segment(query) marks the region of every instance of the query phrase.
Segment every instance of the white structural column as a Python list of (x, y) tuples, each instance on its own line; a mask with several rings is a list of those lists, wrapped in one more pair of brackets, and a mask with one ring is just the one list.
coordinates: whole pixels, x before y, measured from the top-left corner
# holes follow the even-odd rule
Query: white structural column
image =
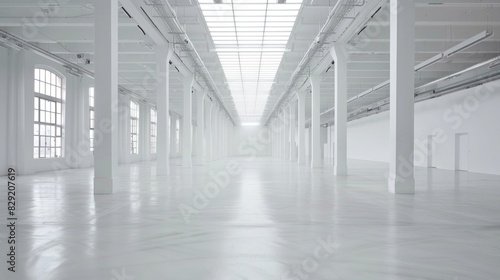
[(290, 150), (289, 155), (290, 153), (290, 161), (296, 161), (297, 159), (297, 155), (296, 134), (297, 121), (296, 114), (296, 102), (297, 101), (293, 100), (290, 105), (289, 112), (290, 112), (289, 116), (289, 126)]
[(183, 153), (182, 155), (183, 167), (192, 167), (192, 105), (192, 92), (193, 88), (194, 76), (189, 76), (185, 77), (184, 76), (183, 85), (184, 86), (183, 91), (184, 96), (183, 103), (183, 138)]
[(284, 141), (284, 114), (283, 110), (280, 114), (279, 120), (280, 132), (279, 130), (280, 136), (280, 141), (279, 139), (280, 148), (279, 152), (280, 152), (279, 156), (280, 158), (284, 158), (284, 148), (285, 150)]
[(310, 76), (311, 90), (312, 90), (311, 97), (311, 116), (312, 114), (311, 123), (311, 160), (311, 168), (317, 168), (322, 166), (321, 149), (320, 128), (320, 94), (321, 76)]
[(334, 140), (333, 138), (334, 146), (334, 175), (341, 176), (347, 175), (347, 54), (344, 45), (334, 44), (330, 51), (334, 61), (335, 73), (335, 84), (334, 101), (335, 105), (334, 118)]
[(215, 105), (212, 112), (212, 133), (213, 131), (212, 138), (212, 143), (211, 147), (212, 153), (212, 160), (216, 160), (218, 155), (217, 154), (217, 149), (216, 151), (218, 137), (217, 132), (218, 134), (217, 115), (218, 107), (219, 106)]
[(414, 91), (415, 39), (415, 5), (414, 1), (401, 0), (391, 0), (390, 33), (390, 157), (389, 161), (390, 165), (388, 184), (389, 192), (394, 193), (404, 193), (413, 194), (415, 191), (414, 168), (413, 156), (414, 146)]
[(298, 164), (303, 166), (306, 162), (305, 143), (305, 99), (306, 91), (300, 91), (295, 95), (297, 95), (297, 99), (298, 109), (297, 108), (298, 116), (298, 144)]
[(165, 45), (161, 46), (157, 46), (155, 50), (156, 57), (157, 91), (156, 97), (157, 109), (157, 151), (156, 174), (158, 176), (168, 175), (169, 169), (169, 153), (171, 152), (170, 145), (170, 134), (172, 131), (171, 127), (169, 128), (170, 119), (169, 114), (169, 87), (170, 83), (169, 78), (170, 77), (169, 70), (169, 62), (173, 53), (173, 47), (169, 45)]
[(95, 127), (94, 180), (94, 194), (112, 194), (114, 189), (114, 177), (116, 176), (118, 149), (118, 140), (117, 136), (118, 124), (117, 108), (118, 100), (118, 0), (100, 1), (95, 0), (95, 10), (95, 102)]
[(205, 105), (204, 107), (206, 92), (201, 92), (203, 93), (198, 94), (197, 99), (197, 150), (196, 165), (203, 165), (205, 156), (205, 130), (204, 132), (205, 126)]
[(207, 161), (213, 159), (213, 147), (212, 149), (213, 143), (214, 132), (213, 129), (214, 129), (213, 122), (213, 110), (215, 110), (215, 103), (211, 101), (210, 105), (210, 109), (208, 111), (208, 116), (207, 122), (208, 132), (207, 139), (208, 141), (206, 146), (207, 152)]
[(170, 118), (170, 157), (176, 158), (174, 157), (178, 156), (176, 155), (177, 145), (177, 133), (176, 135), (177, 129), (176, 125), (177, 123), (177, 119), (178, 119), (176, 115), (171, 115)]

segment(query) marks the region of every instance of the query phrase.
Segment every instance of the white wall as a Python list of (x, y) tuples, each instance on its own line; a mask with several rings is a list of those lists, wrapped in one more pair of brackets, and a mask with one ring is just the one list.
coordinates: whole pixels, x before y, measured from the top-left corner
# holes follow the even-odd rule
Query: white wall
[[(443, 169), (455, 170), (455, 135), (461, 133), (469, 133), (469, 171), (473, 172), (500, 175), (500, 81), (496, 81), (475, 88), (463, 90), (455, 93), (415, 104), (415, 165), (427, 167), (427, 140), (429, 135), (435, 135), (434, 141), (436, 148), (433, 154), (436, 160), (435, 167)], [(348, 123), (348, 157), (354, 159), (388, 162), (389, 148), (389, 111)]]
[(254, 156), (270, 156), (270, 151), (269, 130), (267, 127), (259, 126), (235, 126), (233, 136), (233, 151), (235, 151), (234, 156), (245, 156), (249, 157)]
[[(19, 174), (30, 174), (39, 172), (89, 167), (93, 165), (93, 156), (90, 151), (89, 140), (89, 121), (88, 90), (93, 84), (93, 79), (85, 76), (79, 77), (69, 74), (64, 67), (55, 62), (30, 51), (18, 51), (10, 50), (0, 47), (0, 97), (3, 101), (0, 105), (0, 155), (0, 175), (5, 175), (8, 165), (15, 167)], [(39, 66), (48, 69), (64, 77), (65, 85), (64, 115), (64, 157), (48, 159), (33, 159), (33, 128), (34, 68)], [(149, 105), (141, 104), (140, 144), (145, 145), (140, 148), (141, 154), (127, 158), (130, 162), (152, 159), (156, 157), (149, 155)], [(118, 109), (119, 118), (128, 131), (128, 105)], [(124, 133), (121, 137), (122, 146), (129, 153), (129, 145), (130, 137)], [(9, 121), (9, 114), (13, 116), (14, 121)]]

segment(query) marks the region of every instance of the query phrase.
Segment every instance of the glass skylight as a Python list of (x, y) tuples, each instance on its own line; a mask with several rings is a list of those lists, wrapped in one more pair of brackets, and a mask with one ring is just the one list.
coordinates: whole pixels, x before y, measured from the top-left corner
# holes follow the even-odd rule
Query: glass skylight
[(259, 121), (262, 115), (279, 66), (284, 53), (295, 21), (303, 0), (288, 0), (282, 4), (278, 4), (276, 0), (223, 0), (221, 4), (215, 4), (213, 0), (199, 0), (200, 6), (207, 23), (210, 32), (223, 69), (237, 110), (242, 123), (254, 123)]

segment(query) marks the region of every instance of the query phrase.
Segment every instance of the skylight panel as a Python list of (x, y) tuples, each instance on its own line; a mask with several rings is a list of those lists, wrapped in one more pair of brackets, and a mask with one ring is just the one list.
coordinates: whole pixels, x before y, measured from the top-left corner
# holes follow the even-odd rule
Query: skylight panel
[(223, 0), (224, 4), (214, 4), (212, 0), (199, 0), (202, 11), (204, 15), (215, 46), (214, 51), (218, 52), (219, 59), (227, 80), (227, 86), (231, 92), (236, 109), (242, 122), (258, 121), (263, 113), (270, 92), (274, 84), (274, 80), (286, 48), (295, 21), (301, 6), (302, 0), (287, 0), (285, 4), (277, 4), (275, 0), (249, 0), (241, 1)]

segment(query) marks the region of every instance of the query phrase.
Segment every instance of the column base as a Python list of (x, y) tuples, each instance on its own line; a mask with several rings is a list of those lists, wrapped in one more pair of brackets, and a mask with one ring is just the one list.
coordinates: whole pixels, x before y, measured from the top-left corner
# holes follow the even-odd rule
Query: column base
[(388, 189), (389, 193), (400, 194), (415, 194), (415, 181), (414, 177), (408, 178), (399, 177), (394, 175), (389, 175), (388, 182)]
[(311, 163), (311, 168), (322, 168), (323, 166), (323, 164), (321, 160), (312, 160)]
[(94, 194), (97, 195), (106, 195), (113, 194), (114, 192), (114, 187), (113, 178), (94, 178)]
[(334, 168), (334, 175), (337, 176), (347, 176), (347, 165), (335, 165)]

